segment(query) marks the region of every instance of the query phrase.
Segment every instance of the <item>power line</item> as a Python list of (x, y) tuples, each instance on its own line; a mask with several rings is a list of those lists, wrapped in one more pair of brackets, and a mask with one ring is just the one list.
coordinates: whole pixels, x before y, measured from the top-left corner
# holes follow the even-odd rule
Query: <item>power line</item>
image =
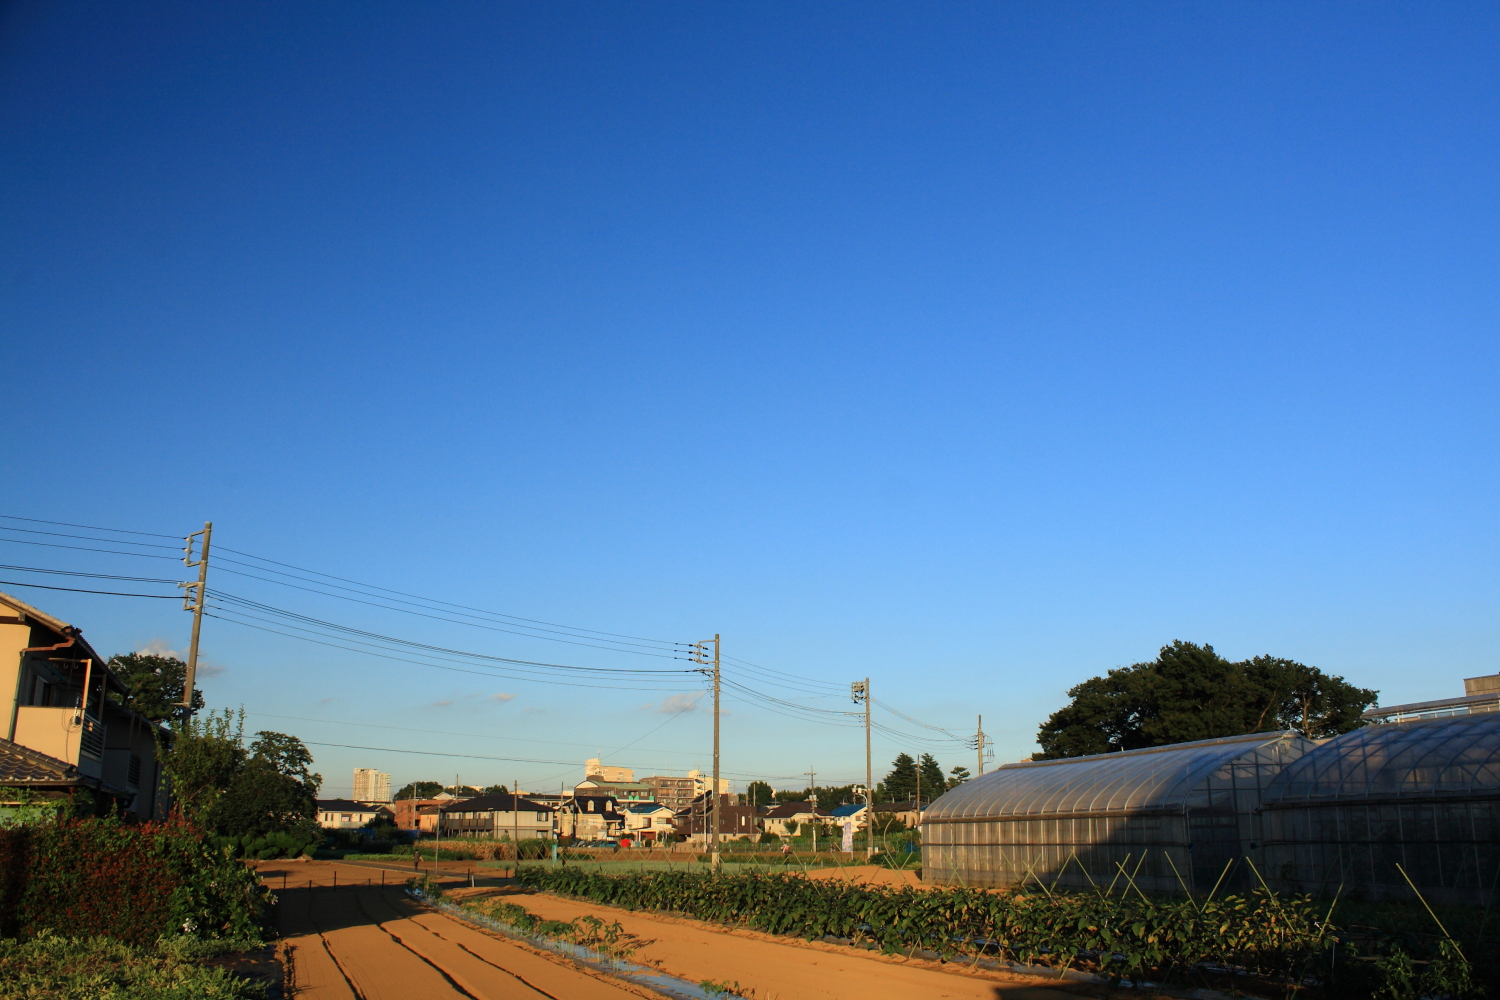
[(698, 672), (691, 669), (680, 668), (674, 669), (596, 667), (560, 664), (503, 657), (406, 640), (319, 619), (267, 605), (218, 590), (213, 593), (214, 597), (275, 615), (351, 635), (362, 636), (372, 639), (436, 653), (445, 653), (477, 659), (565, 670), (617, 674), (659, 674), (680, 675)]
[(57, 575), (116, 580), (133, 582), (156, 583), (171, 585), (175, 585), (177, 581), (169, 579), (94, 573), (23, 566), (0, 564), (0, 569)]
[(117, 529), (30, 518), (0, 514), (0, 518), (23, 521), (30, 523), (40, 523), (58, 526), (66, 526), (85, 529), (138, 535), (150, 537), (176, 538), (180, 536), (167, 534), (137, 531), (126, 529)]
[(566, 686), (616, 690), (648, 690), (673, 691), (681, 688), (653, 687), (642, 681), (629, 686), (603, 684), (583, 679), (570, 680), (541, 677), (518, 676), (514, 671), (508, 672), (502, 667), (493, 667), (489, 670), (468, 669), (404, 657), (394, 656), (297, 635), (215, 614), (209, 613), (209, 617), (234, 623), (240, 626), (283, 636), (301, 641), (394, 661), (493, 678), (500, 677)]
[(109, 554), (147, 558), (153, 558), (177, 561), (177, 557), (162, 555), (158, 555), (154, 553), (126, 552), (122, 551), (35, 541), (27, 539), (17, 539), (0, 537), (0, 541), (15, 544), (24, 544), (81, 551), (99, 552)]
[(109, 596), (116, 596), (173, 600), (180, 599), (180, 595), (159, 595), (101, 591), (78, 588), (73, 588), (45, 585), (15, 581), (0, 581), (2, 585), (26, 587), (59, 591), (95, 594)]
[[(613, 633), (564, 625), (556, 623), (520, 617), (426, 597), (349, 579), (290, 564), (221, 546), (221, 549), (256, 560), (347, 583), (370, 590), (376, 590), (433, 604), (437, 604), (501, 618), (564, 629), (571, 631), (658, 644), (673, 647), (687, 647), (686, 643)], [(277, 572), (265, 568), (265, 572)]]
[(0, 531), (22, 532), (24, 533), (102, 542), (113, 544), (123, 544), (141, 547), (147, 547), (174, 550), (180, 547), (155, 543), (137, 542), (123, 539), (101, 538), (73, 534), (44, 531), (37, 529), (27, 529), (0, 525)]
[[(686, 659), (686, 657), (672, 656), (667, 653), (648, 650), (621, 649), (616, 646), (609, 646), (569, 639), (554, 639), (525, 632), (472, 622), (466, 622), (392, 605), (359, 600), (355, 598), (299, 586), (219, 566), (219, 571), (246, 577), (364, 605), (449, 623), (531, 638), (546, 639), (591, 648), (671, 659)], [(220, 557), (219, 562), (231, 562), (241, 566), (246, 564)]]

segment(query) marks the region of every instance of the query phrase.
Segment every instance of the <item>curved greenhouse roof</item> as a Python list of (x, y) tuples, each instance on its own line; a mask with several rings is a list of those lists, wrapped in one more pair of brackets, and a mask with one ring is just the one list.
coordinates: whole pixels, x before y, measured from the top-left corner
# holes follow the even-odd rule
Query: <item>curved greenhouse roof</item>
[(1254, 734), (1099, 755), (1008, 764), (948, 791), (925, 812), (924, 823), (1034, 816), (1181, 812), (1190, 806), (1206, 780), (1225, 765), (1245, 755), (1280, 744), (1297, 756), (1314, 748), (1315, 744), (1290, 731)]
[(1369, 726), (1340, 736), (1285, 767), (1266, 792), (1265, 805), (1277, 807), (1374, 799), (1439, 798), (1500, 794), (1500, 713), (1428, 719)]

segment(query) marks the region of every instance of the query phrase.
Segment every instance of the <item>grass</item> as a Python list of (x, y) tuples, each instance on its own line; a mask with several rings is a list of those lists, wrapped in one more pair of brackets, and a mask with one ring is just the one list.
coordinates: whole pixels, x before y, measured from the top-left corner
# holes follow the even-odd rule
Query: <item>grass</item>
[(106, 938), (65, 938), (48, 932), (26, 940), (0, 939), (0, 1000), (219, 1000), (263, 1000), (267, 994), (264, 985), (240, 978), (225, 970), (202, 965), (200, 960), (222, 953), (260, 947), (262, 942), (201, 942), (184, 938), (147, 948), (134, 947)]

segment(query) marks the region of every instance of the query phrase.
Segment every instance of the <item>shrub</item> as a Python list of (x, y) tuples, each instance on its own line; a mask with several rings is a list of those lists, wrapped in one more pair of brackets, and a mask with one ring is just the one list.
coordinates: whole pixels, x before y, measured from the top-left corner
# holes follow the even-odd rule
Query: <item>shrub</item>
[(101, 937), (83, 939), (65, 938), (46, 931), (25, 941), (0, 940), (0, 1000), (33, 1000), (44, 997), (60, 1000), (259, 1000), (267, 995), (264, 985), (241, 979), (224, 969), (206, 967), (194, 961), (203, 949), (166, 946), (144, 949)]
[(107, 936), (132, 945), (147, 945), (164, 936), (189, 934), (205, 938), (258, 938), (271, 897), (252, 871), (209, 842), (198, 829), (182, 820), (128, 825), (112, 817), (22, 826), (0, 830), (0, 935), (24, 938), (48, 932)]

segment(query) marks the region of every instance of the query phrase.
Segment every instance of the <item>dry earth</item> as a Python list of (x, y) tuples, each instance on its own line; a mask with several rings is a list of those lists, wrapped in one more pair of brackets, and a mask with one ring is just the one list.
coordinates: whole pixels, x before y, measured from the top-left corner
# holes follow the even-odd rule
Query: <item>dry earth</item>
[[(294, 967), (295, 996), (307, 1000), (367, 1000), (468, 997), (478, 1000), (545, 997), (570, 1000), (658, 996), (634, 985), (599, 977), (558, 957), (480, 930), (413, 902), (399, 889), (410, 869), (326, 862), (265, 862), (258, 865), (264, 878), (281, 896), (282, 944)], [(737, 986), (740, 995), (758, 1000), (908, 1000), (912, 998), (954, 998), (960, 1000), (1060, 1000), (1095, 990), (1049, 980), (880, 956), (821, 942), (806, 942), (666, 916), (638, 913), (508, 887), (467, 889), (467, 876), (453, 882), (451, 897), (503, 895), (548, 919), (569, 920), (588, 914), (616, 922), (642, 942), (635, 960), (694, 983), (706, 981)], [(871, 868), (819, 871), (818, 876), (904, 884), (912, 874)]]

